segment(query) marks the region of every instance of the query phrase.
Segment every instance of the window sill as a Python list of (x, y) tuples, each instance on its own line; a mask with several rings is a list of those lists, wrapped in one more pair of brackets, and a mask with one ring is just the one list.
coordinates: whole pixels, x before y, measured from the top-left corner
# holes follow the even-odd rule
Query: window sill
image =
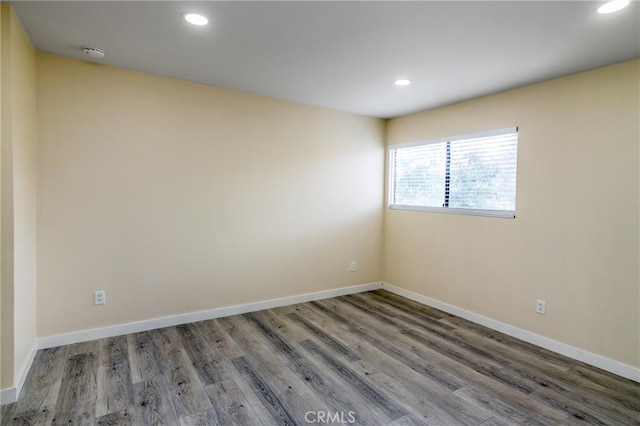
[(502, 218), (513, 219), (515, 218), (515, 211), (488, 210), (472, 209), (449, 208), (417, 206), (403, 205), (390, 205), (388, 209), (395, 210), (399, 210), (418, 211), (436, 213), (477, 216)]

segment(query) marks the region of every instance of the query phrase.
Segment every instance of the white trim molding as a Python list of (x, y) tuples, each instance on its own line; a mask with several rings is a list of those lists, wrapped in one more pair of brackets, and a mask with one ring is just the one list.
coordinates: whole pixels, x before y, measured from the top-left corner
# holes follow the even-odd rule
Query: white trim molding
[(382, 288), (388, 291), (420, 303), (460, 317), (535, 345), (599, 368), (634, 381), (640, 382), (640, 368), (625, 364), (543, 336), (516, 327), (457, 307), (437, 300), (384, 282)]
[(0, 390), (0, 405), (16, 402), (20, 394), (31, 366), (38, 350), (99, 339), (183, 324), (274, 308), (312, 301), (374, 290), (382, 288), (382, 282), (370, 283), (290, 296), (245, 304), (236, 305), (208, 310), (146, 320), (99, 328), (83, 330), (75, 332), (39, 338), (33, 348), (29, 356), (23, 363), (18, 373), (18, 379), (15, 387), (8, 388)]
[(16, 402), (17, 400), (17, 392), (16, 387), (10, 387), (12, 388), (7, 388), (0, 390), (0, 405), (4, 405)]
[(45, 337), (38, 339), (38, 349), (42, 349), (105, 338), (178, 325), (217, 318), (269, 309), (317, 300), (374, 290), (382, 288), (382, 282), (371, 283), (320, 291), (250, 303), (212, 309), (208, 310), (158, 318), (104, 327)]
[(640, 383), (640, 369), (554, 340), (428, 297), (387, 283), (375, 282), (370, 283), (249, 303), (178, 315), (158, 318), (87, 330), (45, 337), (38, 339), (29, 356), (24, 361), (18, 372), (18, 378), (15, 387), (0, 390), (0, 404), (4, 405), (16, 401), (22, 389), (38, 349), (45, 349), (62, 345), (71, 344), (183, 324), (296, 304), (380, 289), (384, 289), (422, 304), (441, 310), (560, 354), (583, 362)]
[(0, 390), (0, 405), (10, 404), (11, 403), (16, 402), (21, 392), (29, 372), (38, 350), (37, 343), (35, 341), (28, 355), (23, 361), (17, 374), (16, 386)]

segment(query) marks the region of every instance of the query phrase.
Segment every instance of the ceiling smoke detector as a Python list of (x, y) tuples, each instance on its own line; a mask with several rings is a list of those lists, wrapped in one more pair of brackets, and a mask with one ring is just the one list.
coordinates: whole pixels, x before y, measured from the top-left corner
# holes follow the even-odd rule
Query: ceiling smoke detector
[(84, 53), (92, 58), (99, 59), (104, 58), (105, 54), (106, 53), (102, 50), (97, 48), (91, 47), (84, 47), (82, 50)]

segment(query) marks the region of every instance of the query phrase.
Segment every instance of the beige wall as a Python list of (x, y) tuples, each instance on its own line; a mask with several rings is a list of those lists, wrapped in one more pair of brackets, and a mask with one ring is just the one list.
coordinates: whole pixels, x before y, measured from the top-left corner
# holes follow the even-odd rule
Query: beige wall
[[(6, 102), (5, 98), (7, 94), (5, 87), (7, 82), (9, 58), (8, 37), (5, 33), (9, 27), (7, 17), (8, 6), (0, 5), (0, 389), (13, 386), (13, 285), (8, 285), (13, 279), (12, 267), (8, 268), (8, 263), (6, 258), (9, 241), (6, 236), (13, 234), (8, 232), (7, 221), (7, 209), (9, 199), (6, 187), (7, 180), (5, 174), (8, 166), (4, 163), (7, 158), (5, 141), (9, 120), (5, 116), (9, 108), (3, 106)], [(13, 248), (11, 243), (9, 252), (13, 253)], [(7, 275), (10, 269), (11, 274)]]
[[(381, 120), (332, 111), (42, 54), (37, 55), (38, 121), (38, 335), (44, 336), (376, 281), (380, 279), (384, 153), (383, 124)], [(107, 305), (93, 306), (93, 291), (106, 289)], [(349, 273), (349, 261), (358, 261), (358, 271)]]
[[(524, 329), (635, 366), (640, 366), (639, 196), (639, 60), (398, 119), (387, 122), (387, 143), (401, 143), (518, 125), (520, 129), (517, 216), (515, 220), (385, 210), (382, 214), (384, 125), (382, 121), (37, 53), (35, 86), (30, 75), (33, 51), (21, 30), (9, 40), (18, 58), (7, 63), (5, 16), (2, 33), (2, 155), (11, 154), (2, 161), (2, 387), (10, 386), (5, 364), (13, 376), (35, 335), (34, 271), (38, 273), (38, 337), (376, 281), (382, 278), (387, 282)], [(38, 98), (37, 203), (37, 265), (34, 269), (33, 135), (29, 133), (36, 86)], [(107, 305), (93, 306), (93, 292), (99, 288), (107, 291)], [(547, 300), (547, 315), (533, 312), (536, 298)], [(358, 261), (358, 272), (348, 272), (349, 261)], [(6, 134), (23, 143), (6, 145)], [(20, 68), (20, 78), (7, 80), (15, 71)]]
[[(491, 318), (636, 367), (640, 366), (639, 196), (640, 94), (640, 61), (634, 61), (393, 120), (388, 123), (387, 140), (389, 144), (429, 139), (519, 125), (518, 179), (516, 220), (403, 211), (385, 211), (383, 277), (386, 282)], [(535, 301), (539, 298), (547, 301), (547, 314), (535, 314)]]
[(1, 9), (2, 35), (2, 182), (2, 328), (2, 378), (0, 386), (5, 388), (14, 386), (17, 377), (35, 346), (36, 338), (36, 180), (36, 164), (35, 149), (36, 145), (35, 50), (17, 18), (9, 6), (3, 4)]

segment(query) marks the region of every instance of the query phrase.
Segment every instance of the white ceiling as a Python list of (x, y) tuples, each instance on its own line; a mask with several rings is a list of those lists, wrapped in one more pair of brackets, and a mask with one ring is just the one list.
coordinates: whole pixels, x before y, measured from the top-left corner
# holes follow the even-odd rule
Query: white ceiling
[[(11, 2), (38, 51), (82, 59), (81, 46), (94, 46), (107, 51), (103, 63), (287, 100), (376, 117), (394, 117), (640, 57), (640, 8), (637, 0), (623, 11), (608, 16), (594, 13), (603, 2), (575, 1), (449, 1), (401, 2), (397, 1), (251, 2), (132, 1), (124, 2), (69, 1)], [(185, 23), (180, 16), (187, 11), (199, 12), (211, 18), (208, 27), (195, 27)], [(393, 80), (402, 77), (414, 80), (410, 87), (393, 86)]]

